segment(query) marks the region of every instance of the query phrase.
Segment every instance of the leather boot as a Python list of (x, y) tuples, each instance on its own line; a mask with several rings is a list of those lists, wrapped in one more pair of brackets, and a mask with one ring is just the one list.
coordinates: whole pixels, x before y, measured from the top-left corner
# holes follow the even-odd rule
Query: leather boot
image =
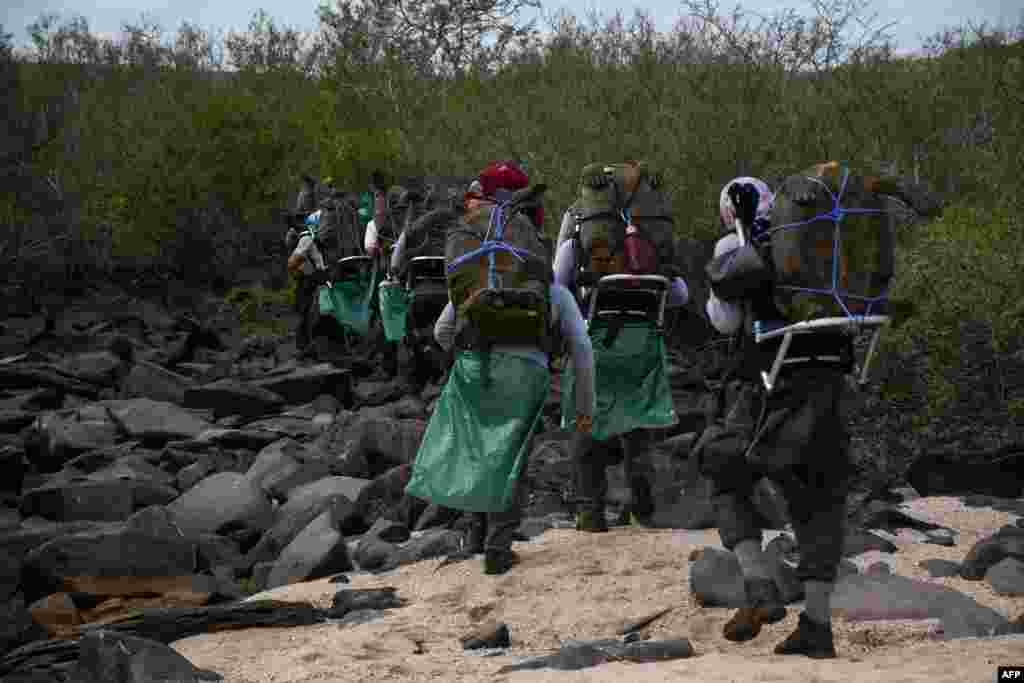
[(739, 609), (725, 625), (722, 632), (726, 639), (736, 642), (743, 642), (755, 638), (760, 632), (763, 625), (775, 623), (785, 618), (786, 610), (782, 603), (777, 586), (773, 579), (746, 579), (744, 583), (747, 606)]
[(794, 654), (801, 654), (814, 659), (836, 658), (831, 623), (819, 624), (807, 617), (806, 613), (801, 613), (797, 629), (784, 641), (775, 648), (774, 652), (779, 655)]

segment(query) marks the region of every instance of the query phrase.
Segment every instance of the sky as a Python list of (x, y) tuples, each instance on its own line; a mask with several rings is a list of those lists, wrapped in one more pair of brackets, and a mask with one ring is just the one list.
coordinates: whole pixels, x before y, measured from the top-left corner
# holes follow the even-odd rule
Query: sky
[[(253, 13), (261, 8), (279, 24), (302, 30), (314, 30), (316, 26), (316, 10), (320, 0), (0, 0), (0, 22), (6, 32), (13, 34), (16, 46), (29, 46), (29, 39), (25, 28), (44, 12), (55, 12), (66, 18), (80, 14), (88, 20), (90, 28), (96, 34), (113, 36), (119, 34), (122, 22), (136, 22), (143, 13), (154, 19), (171, 34), (184, 20), (208, 29), (244, 31)], [(1024, 17), (1024, 0), (873, 0), (872, 8), (882, 23), (896, 22), (891, 30), (901, 51), (916, 51), (921, 45), (922, 39), (944, 28), (971, 22), (1015, 24)], [(604, 0), (542, 0), (545, 13), (565, 9), (581, 17), (592, 9), (609, 16), (619, 9), (628, 18), (636, 7), (642, 7), (656, 17), (659, 30), (668, 31), (682, 14), (678, 0), (650, 0), (645, 3)], [(737, 0), (745, 10), (767, 14), (789, 6), (802, 12), (810, 11), (806, 0)], [(727, 0), (720, 4), (730, 9), (734, 3)]]

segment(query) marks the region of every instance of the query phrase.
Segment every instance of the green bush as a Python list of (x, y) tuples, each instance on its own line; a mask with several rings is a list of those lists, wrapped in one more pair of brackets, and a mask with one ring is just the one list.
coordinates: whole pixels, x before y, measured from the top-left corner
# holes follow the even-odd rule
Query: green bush
[[(1018, 210), (1003, 201), (998, 206), (986, 208), (958, 204), (948, 208), (941, 219), (920, 228), (910, 245), (901, 249), (898, 258), (898, 278), (893, 297), (914, 301), (917, 312), (900, 327), (886, 333), (887, 347), (897, 353), (908, 353), (915, 348), (924, 348), (925, 373), (922, 379), (927, 395), (929, 413), (935, 417), (947, 414), (964, 395), (967, 324), (984, 331), (984, 347), (996, 366), (995, 409), (1009, 414), (1019, 410), (1015, 399), (1008, 394), (998, 362), (1018, 348), (1024, 328), (1024, 249), (1020, 237), (1023, 226)], [(900, 386), (890, 388), (900, 394)]]

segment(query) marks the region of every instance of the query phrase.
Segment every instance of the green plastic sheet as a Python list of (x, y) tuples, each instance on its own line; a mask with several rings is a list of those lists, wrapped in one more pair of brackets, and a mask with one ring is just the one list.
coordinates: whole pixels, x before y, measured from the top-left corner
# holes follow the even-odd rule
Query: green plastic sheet
[(368, 335), (373, 312), (374, 293), (378, 280), (377, 272), (366, 272), (353, 275), (346, 279), (333, 283), (333, 286), (322, 286), (319, 291), (319, 305), (321, 315), (332, 315), (343, 326), (364, 337)]
[(515, 355), (491, 351), (489, 364), (492, 381), (486, 388), (481, 381), (482, 353), (462, 352), (458, 356), (423, 437), (406, 493), (442, 506), (469, 512), (500, 512), (508, 510), (512, 504), (516, 481), (529, 453), (532, 433), (537, 428), (550, 387), (549, 370), (532, 361)]
[(379, 292), (381, 316), (387, 342), (400, 342), (406, 337), (408, 313), (414, 294), (399, 284), (381, 286)]
[[(667, 427), (677, 422), (667, 370), (667, 358), (663, 336), (659, 334), (654, 324), (646, 322), (632, 322), (624, 325), (614, 342), (608, 349), (603, 345), (609, 331), (606, 323), (598, 323), (591, 327), (590, 335), (594, 350), (596, 407), (592, 434), (595, 439), (602, 441), (637, 429)], [(562, 375), (562, 428), (571, 428), (575, 419), (575, 374), (571, 361)]]

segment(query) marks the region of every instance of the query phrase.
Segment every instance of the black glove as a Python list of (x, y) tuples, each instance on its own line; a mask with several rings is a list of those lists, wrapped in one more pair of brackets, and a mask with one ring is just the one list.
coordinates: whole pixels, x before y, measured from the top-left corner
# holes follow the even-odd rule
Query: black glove
[(756, 216), (756, 212), (759, 201), (759, 193), (757, 189), (754, 185), (747, 183), (735, 183), (729, 188), (728, 195), (736, 211), (737, 216), (744, 225), (751, 226)]

